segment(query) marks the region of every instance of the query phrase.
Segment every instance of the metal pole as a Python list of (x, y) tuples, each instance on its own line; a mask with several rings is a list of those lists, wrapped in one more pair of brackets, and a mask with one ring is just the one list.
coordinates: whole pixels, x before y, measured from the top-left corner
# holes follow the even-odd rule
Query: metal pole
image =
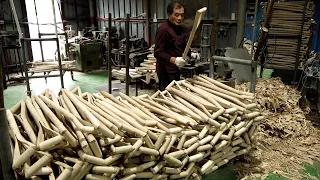
[(24, 43), (24, 39), (21, 39), (21, 55), (22, 53), (21, 57), (23, 61), (24, 64), (25, 78), (27, 86), (27, 96), (30, 96), (31, 98), (31, 92), (30, 88), (29, 79), (28, 72), (27, 61), (25, 57)]
[(2, 64), (0, 61), (0, 66), (1, 64), (0, 69), (0, 108), (4, 108), (4, 95), (3, 91), (4, 91), (3, 87), (3, 83), (4, 83), (6, 82), (2, 80), (4, 80), (3, 78), (2, 69), (3, 71)]
[(130, 65), (129, 58), (129, 32), (130, 14), (127, 14), (126, 19), (126, 25), (125, 23), (126, 32), (125, 30), (126, 36), (126, 47), (125, 62), (126, 74), (125, 72), (126, 77), (125, 84), (126, 91), (126, 95), (129, 95), (129, 82), (130, 78), (129, 73), (129, 63)]
[(8, 123), (6, 114), (6, 110), (4, 108), (0, 108), (0, 133), (1, 131), (0, 142), (1, 146), (0, 151), (0, 155), (2, 172), (3, 174), (2, 175), (3, 179), (8, 180), (14, 180), (15, 178), (14, 173), (12, 167), (12, 154), (11, 150), (9, 132), (8, 127)]
[[(78, 9), (77, 4), (77, 0), (74, 0), (75, 13), (76, 19), (77, 30), (77, 34), (79, 30), (79, 23), (78, 16), (78, 12), (77, 7)], [(80, 34), (78, 34), (78, 35), (79, 35)]]
[(64, 33), (66, 44), (66, 56), (69, 57), (69, 47), (68, 36), (66, 32)]
[(56, 38), (57, 49), (58, 59), (59, 68), (60, 78), (61, 84), (61, 88), (64, 88), (64, 82), (63, 78), (62, 65), (60, 53), (59, 40), (60, 39)]
[(55, 2), (54, 4), (55, 0), (52, 0), (52, 8), (54, 21), (55, 31), (55, 35), (57, 39), (58, 37), (58, 32), (56, 19), (55, 8)]
[(108, 18), (108, 91), (111, 95), (112, 91), (111, 93), (112, 87), (112, 78), (111, 63), (112, 63), (111, 60), (111, 44), (112, 46), (111, 39), (112, 32), (111, 28), (112, 30), (111, 19), (111, 13), (109, 13)]
[[(56, 19), (55, 8), (55, 2), (54, 4), (55, 0), (52, 0), (52, 6), (53, 16), (55, 31), (55, 37), (58, 38), (58, 32)], [(58, 59), (60, 58), (59, 56)], [(55, 57), (54, 60), (55, 62)]]
[(146, 29), (145, 27), (146, 35), (146, 41), (150, 47), (151, 45), (151, 36), (150, 38), (151, 31), (149, 19), (150, 19), (150, 0), (146, 0), (145, 10), (146, 14), (146, 24), (145, 22)]
[(94, 21), (95, 23), (94, 12), (94, 7), (93, 0), (88, 0), (89, 4), (89, 8), (90, 16), (91, 29), (94, 30), (95, 26)]
[[(34, 6), (36, 18), (38, 33), (38, 38), (41, 38), (41, 36), (38, 17), (37, 11), (36, 0), (34, 0)], [(42, 41), (39, 41), (40, 49), (41, 54), (42, 62), (44, 62), (44, 57), (43, 50)], [(45, 76), (45, 81), (47, 84), (47, 79)], [(46, 75), (46, 72), (42, 73), (45, 75)]]
[(252, 39), (251, 55), (252, 58), (253, 56), (254, 48), (254, 44), (256, 36), (256, 35), (255, 31), (256, 33), (257, 19), (258, 3), (259, 0), (256, 0), (255, 5), (254, 20), (253, 32)]
[[(21, 8), (23, 17), (26, 18), (27, 18), (27, 13), (26, 4), (25, 0), (20, 0)], [(28, 59), (33, 59), (32, 56), (33, 55), (32, 50), (31, 44), (29, 41), (26, 46), (27, 47), (27, 51)], [(24, 32), (25, 30), (24, 37), (30, 37), (29, 25), (27, 24), (25, 24), (24, 27)], [(22, 68), (21, 66), (21, 70), (22, 72)], [(23, 72), (22, 75), (23, 77)]]
[(237, 26), (236, 43), (236, 48), (240, 47), (242, 41), (244, 36), (245, 31), (246, 19), (246, 4), (247, 0), (238, 0), (238, 9), (237, 22)]
[(138, 96), (138, 83), (140, 83), (140, 82), (139, 78), (136, 78), (136, 83), (135, 81), (136, 85), (136, 96)]
[(271, 18), (272, 11), (274, 2), (274, 0), (269, 0), (267, 10), (266, 17), (263, 25), (262, 30), (260, 34), (260, 38), (258, 42), (257, 48), (255, 53), (254, 56), (251, 68), (251, 73), (250, 92), (253, 93), (254, 93), (255, 89), (255, 84), (257, 76), (256, 71), (257, 67), (257, 63), (260, 52), (261, 49), (264, 43), (265, 37), (268, 31), (269, 22)]
[[(217, 33), (218, 23), (219, 15), (220, 3), (221, 5), (220, 0), (216, 0), (215, 3), (214, 15), (214, 19), (212, 31), (211, 38), (211, 47), (210, 51), (211, 53), (211, 57), (214, 55), (215, 55), (215, 51), (217, 38)], [(214, 59), (210, 57), (210, 66), (209, 75), (212, 79), (214, 76)]]
[(10, 0), (10, 5), (12, 9), (13, 14), (17, 28), (17, 30), (19, 34), (19, 42), (21, 45), (20, 38), (22, 38), (22, 34), (21, 29), (18, 18), (16, 11), (16, 10), (13, 0)]
[(237, 58), (226, 57), (220, 56), (213, 56), (212, 59), (219, 61), (229, 62), (232, 63), (246, 65), (250, 66), (252, 65), (252, 61), (250, 60), (241, 59)]
[[(317, 50), (319, 53), (318, 48), (318, 46), (319, 42), (318, 44), (319, 40), (318, 38), (316, 41), (315, 49), (317, 53)], [(320, 37), (320, 26), (318, 23), (318, 26), (317, 37)]]
[(302, 23), (300, 29), (298, 42), (297, 46), (296, 59), (294, 73), (293, 82), (291, 83), (296, 84), (297, 82), (297, 73), (299, 62), (300, 56), (300, 52), (302, 37), (303, 30), (305, 18), (306, 8), (308, 1), (309, 0), (305, 0), (304, 7), (303, 15), (302, 19)]
[(64, 2), (65, 4), (64, 0), (60, 0), (61, 12), (61, 17), (63, 24), (63, 30), (66, 30), (66, 26), (67, 24), (64, 20), (66, 16), (65, 15), (65, 7)]
[[(36, 18), (37, 27), (38, 31), (38, 38), (41, 38), (41, 36), (38, 17), (37, 11), (36, 0), (34, 0), (34, 6)], [(44, 62), (44, 57), (43, 50), (42, 41), (39, 41), (40, 46), (40, 50), (41, 54), (42, 62)]]

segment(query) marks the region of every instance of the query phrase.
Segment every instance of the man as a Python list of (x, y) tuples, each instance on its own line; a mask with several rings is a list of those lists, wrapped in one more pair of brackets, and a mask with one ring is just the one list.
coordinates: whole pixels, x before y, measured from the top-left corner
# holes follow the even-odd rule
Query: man
[(177, 1), (173, 1), (167, 6), (167, 10), (168, 18), (158, 29), (156, 33), (156, 39), (154, 56), (157, 58), (156, 66), (156, 70), (158, 75), (159, 81), (159, 88), (162, 92), (169, 85), (171, 81), (176, 80), (180, 80), (180, 68), (186, 65), (186, 60), (181, 57), (183, 53), (186, 46), (188, 37), (183, 31), (182, 25), (184, 18), (184, 8), (183, 4)]

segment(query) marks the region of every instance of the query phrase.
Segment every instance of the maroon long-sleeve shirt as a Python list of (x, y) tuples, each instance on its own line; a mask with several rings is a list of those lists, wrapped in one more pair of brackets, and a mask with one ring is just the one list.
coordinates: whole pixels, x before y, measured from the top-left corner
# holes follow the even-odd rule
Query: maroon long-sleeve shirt
[(183, 32), (183, 28), (180, 26), (176, 26), (173, 24), (167, 19), (163, 24), (161, 24), (156, 33), (156, 39), (154, 55), (156, 59), (157, 57), (156, 70), (159, 73), (174, 73), (179, 71), (179, 69), (175, 64), (171, 63), (170, 62), (170, 58), (173, 57), (181, 57), (186, 46), (187, 42), (187, 34)]

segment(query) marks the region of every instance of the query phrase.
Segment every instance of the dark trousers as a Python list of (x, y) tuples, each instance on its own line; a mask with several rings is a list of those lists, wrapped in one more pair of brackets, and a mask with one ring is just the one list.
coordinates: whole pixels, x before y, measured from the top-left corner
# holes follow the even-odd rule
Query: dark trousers
[(179, 81), (180, 79), (180, 72), (175, 72), (177, 73), (157, 73), (159, 81), (159, 89), (160, 91), (164, 91), (167, 86), (174, 80)]

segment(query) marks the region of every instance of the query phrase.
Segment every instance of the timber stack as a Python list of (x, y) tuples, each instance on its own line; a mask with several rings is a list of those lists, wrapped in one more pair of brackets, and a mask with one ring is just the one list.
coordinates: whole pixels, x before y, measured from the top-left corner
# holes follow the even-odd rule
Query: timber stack
[[(296, 68), (295, 67), (297, 56), (297, 51), (299, 51), (298, 56), (298, 63), (300, 63), (300, 60), (308, 58), (311, 42), (314, 22), (312, 19), (314, 12), (314, 7), (315, 7), (313, 2), (298, 1), (290, 2), (280, 2), (274, 3), (273, 8), (272, 16), (268, 31), (268, 37), (266, 51), (265, 56), (267, 60), (269, 65), (275, 68), (283, 69), (283, 68), (292, 70)], [(266, 9), (267, 3), (261, 3), (265, 7), (263, 10), (263, 18), (267, 17), (266, 16)]]

